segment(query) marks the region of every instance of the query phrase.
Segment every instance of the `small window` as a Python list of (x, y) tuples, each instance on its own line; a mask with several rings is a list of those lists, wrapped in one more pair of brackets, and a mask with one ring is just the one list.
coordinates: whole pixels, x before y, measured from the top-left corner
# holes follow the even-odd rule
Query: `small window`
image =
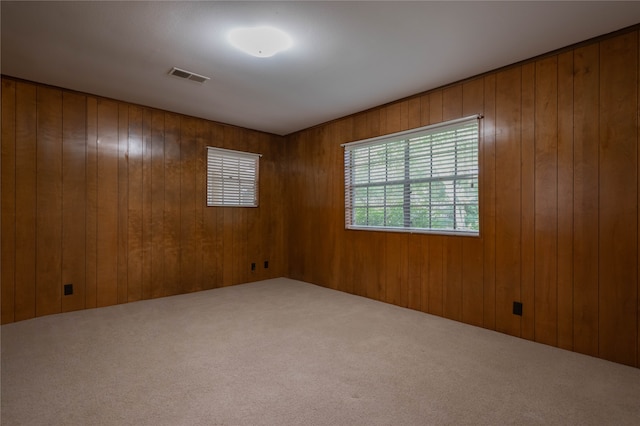
[(479, 235), (478, 155), (479, 135), (479, 115), (376, 138), (345, 144), (345, 217), (347, 229), (364, 229), (463, 235)]
[(207, 147), (207, 206), (248, 207), (258, 207), (258, 182), (259, 160), (260, 155), (256, 154), (211, 147)]

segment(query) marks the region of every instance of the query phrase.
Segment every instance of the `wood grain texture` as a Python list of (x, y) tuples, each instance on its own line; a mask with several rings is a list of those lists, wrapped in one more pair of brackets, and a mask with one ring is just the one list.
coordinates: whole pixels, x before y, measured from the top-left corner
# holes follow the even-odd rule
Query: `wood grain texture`
[(423, 310), (422, 301), (422, 289), (423, 275), (425, 256), (425, 245), (426, 239), (424, 235), (414, 234), (409, 235), (407, 260), (408, 264), (407, 280), (408, 294), (408, 302), (407, 307), (416, 310)]
[(128, 207), (129, 195), (128, 191), (129, 177), (129, 171), (128, 164), (129, 154), (128, 139), (129, 121), (128, 107), (125, 103), (120, 103), (118, 113), (118, 286), (118, 303), (126, 303), (128, 299)]
[[(640, 326), (638, 292), (639, 237), (638, 192), (640, 185), (638, 139), (639, 59), (638, 27), (614, 35), (308, 129), (285, 138), (4, 78), (2, 100), (2, 265), (2, 323), (31, 318), (42, 313), (95, 307), (99, 304), (138, 300), (282, 275), (439, 315), (638, 367)], [(481, 112), (480, 173), (480, 237), (472, 238), (344, 230), (342, 143)], [(203, 146), (261, 151), (259, 209), (205, 208)], [(61, 299), (61, 285), (82, 276), (73, 296)], [(510, 314), (511, 302), (518, 297), (525, 307), (522, 318)], [(116, 140), (112, 159), (103, 145), (102, 136)], [(43, 213), (53, 212), (55, 227), (44, 230)], [(54, 151), (53, 162), (39, 170), (45, 152)], [(111, 265), (114, 284), (105, 281), (105, 265)], [(116, 221), (102, 221), (108, 211)], [(255, 261), (258, 271), (251, 273), (250, 262)], [(49, 246), (58, 246), (58, 254), (50, 253)]]
[(637, 190), (637, 110), (638, 106), (637, 69), (629, 64), (638, 64), (638, 43), (636, 34), (628, 33), (600, 43), (600, 105), (599, 176), (599, 276), (601, 284), (599, 288), (599, 355), (606, 359), (635, 366), (637, 346), (637, 320), (629, 321), (637, 316), (638, 249), (637, 220), (638, 209)]
[(97, 109), (97, 134), (98, 138), (97, 155), (97, 291), (97, 307), (117, 304), (118, 300), (118, 251), (118, 152), (119, 148), (118, 129), (118, 106), (116, 102), (99, 99)]
[(164, 122), (165, 114), (161, 111), (153, 110), (151, 120), (151, 216), (149, 226), (151, 234), (150, 250), (151, 266), (151, 275), (149, 297), (154, 298), (163, 296), (167, 293), (164, 288), (165, 280), (165, 269), (164, 224), (165, 194), (165, 149)]
[(127, 220), (128, 238), (128, 254), (127, 258), (128, 266), (128, 281), (127, 290), (129, 302), (141, 300), (143, 276), (142, 272), (143, 258), (143, 209), (142, 205), (143, 197), (143, 113), (142, 108), (135, 106), (129, 106), (128, 115), (128, 151), (129, 155), (128, 174), (128, 216)]
[(180, 284), (180, 258), (181, 254), (180, 247), (181, 199), (180, 176), (180, 139), (181, 129), (179, 116), (172, 114), (165, 114), (164, 152), (164, 177), (165, 181), (164, 192), (164, 219), (163, 232), (164, 264), (164, 282), (163, 286), (165, 295), (173, 295), (181, 293)]
[(59, 313), (61, 309), (62, 265), (62, 111), (62, 94), (60, 90), (44, 87), (37, 87), (37, 151), (36, 226), (36, 316)]
[(558, 165), (557, 152), (558, 137), (557, 132), (558, 115), (557, 104), (557, 57), (553, 56), (536, 62), (535, 91), (535, 238), (535, 340), (550, 345), (557, 345), (557, 199), (558, 195), (557, 176)]
[(385, 273), (386, 293), (384, 299), (387, 303), (390, 303), (407, 308), (408, 302), (408, 247), (406, 234), (392, 233), (387, 233), (385, 244), (387, 248)]
[[(47, 314), (128, 302), (204, 289), (205, 271), (213, 278), (206, 286), (220, 286), (226, 273), (236, 285), (259, 277), (247, 274), (249, 247), (260, 268), (259, 279), (284, 276), (288, 271), (284, 222), (287, 209), (283, 202), (284, 138), (120, 102), (25, 82), (3, 77), (2, 110), (2, 197), (0, 204), (2, 211), (2, 321), (6, 323)], [(244, 209), (244, 219), (237, 222), (233, 216), (226, 230), (222, 221), (224, 208), (212, 208), (214, 215), (207, 217), (205, 205), (206, 170), (204, 147), (214, 136), (217, 143), (228, 148), (267, 153), (261, 190), (265, 205), (257, 209)], [(73, 284), (73, 295), (63, 296), (63, 284)], [(226, 259), (224, 237), (231, 234), (227, 242), (231, 257)], [(241, 256), (233, 256), (233, 238), (241, 243), (235, 246)], [(262, 260), (270, 260), (269, 269), (262, 268)], [(226, 129), (225, 141), (218, 137)]]
[(521, 77), (522, 96), (521, 101), (521, 146), (520, 150), (521, 156), (521, 213), (520, 286), (520, 300), (523, 305), (523, 313), (521, 321), (521, 337), (530, 340), (534, 340), (535, 322), (534, 308), (535, 304), (535, 267), (534, 263), (535, 255), (535, 139), (535, 63), (530, 63), (522, 66)]
[[(247, 237), (246, 259), (247, 263), (245, 276), (246, 282), (258, 281), (266, 269), (257, 267), (260, 265), (261, 255), (267, 251), (263, 252), (262, 245), (262, 213), (266, 210), (259, 207), (244, 209), (247, 211), (246, 233)], [(260, 196), (261, 190), (265, 186), (265, 182), (260, 178), (260, 170), (265, 162), (263, 159), (271, 159), (272, 154), (264, 142), (266, 142), (257, 135), (247, 135), (246, 144), (245, 148), (247, 152), (257, 153), (262, 155), (259, 162), (258, 171), (258, 201), (260, 207), (263, 201)], [(251, 270), (251, 263), (256, 263), (256, 270)], [(267, 195), (271, 191), (265, 191)]]
[(574, 226), (573, 239), (574, 254), (573, 258), (574, 270), (574, 350), (592, 356), (598, 356), (599, 338), (598, 319), (599, 303), (598, 299), (599, 283), (599, 232), (598, 228), (599, 216), (598, 208), (599, 190), (599, 156), (599, 45), (595, 44), (577, 49), (574, 54), (574, 156), (573, 164), (574, 174), (573, 221)]
[[(290, 221), (292, 272), (295, 278), (331, 287), (346, 276), (353, 280), (353, 292), (402, 306), (408, 306), (530, 339), (598, 356), (604, 344), (613, 353), (607, 357), (627, 363), (637, 362), (637, 274), (622, 275), (620, 261), (603, 254), (602, 234), (616, 227), (621, 218), (614, 219), (613, 206), (607, 222), (603, 221), (602, 184), (607, 184), (607, 206), (620, 204), (621, 171), (613, 172), (623, 149), (620, 145), (603, 153), (603, 141), (624, 137), (626, 142), (637, 141), (637, 128), (613, 134), (620, 120), (629, 126), (637, 112), (637, 64), (624, 71), (617, 63), (635, 64), (638, 34), (636, 30), (627, 37), (636, 41), (624, 49), (612, 48), (606, 62), (610, 73), (604, 77), (599, 43), (585, 45), (384, 106), (351, 116), (349, 136), (334, 131), (340, 120), (289, 136), (290, 198), (303, 218)], [(480, 153), (480, 182), (481, 238), (460, 238), (434, 235), (410, 236), (372, 232), (333, 233), (343, 219), (334, 212), (341, 170), (331, 169), (333, 149), (343, 143), (475, 113), (483, 113)], [(630, 213), (623, 223), (635, 222), (628, 243), (623, 244), (630, 260), (625, 267), (632, 272), (637, 268), (637, 196), (624, 205)], [(626, 304), (626, 345), (621, 345), (612, 333), (603, 344), (604, 330), (620, 327), (621, 316), (613, 313), (625, 295)], [(635, 188), (637, 181), (638, 150), (628, 151), (622, 169)], [(622, 98), (622, 87), (630, 89), (631, 102), (613, 107), (613, 97)], [(522, 318), (511, 314), (513, 300), (525, 304)], [(618, 275), (617, 288), (601, 269)], [(610, 104), (602, 104), (605, 80)], [(334, 241), (314, 243), (327, 234)], [(322, 266), (332, 269), (330, 273), (321, 271)], [(602, 159), (607, 158), (604, 177)]]
[(443, 315), (444, 317), (458, 321), (462, 320), (462, 266), (463, 262), (462, 243), (462, 238), (447, 238), (443, 251), (443, 302)]
[(482, 167), (479, 178), (482, 186), (481, 199), (481, 229), (485, 230), (481, 234), (484, 245), (483, 310), (483, 328), (495, 329), (496, 321), (496, 245), (496, 190), (496, 75), (489, 75), (484, 78), (485, 107), (482, 125), (483, 134), (482, 161)]
[(1, 212), (0, 221), (0, 233), (1, 237), (0, 254), (2, 261), (2, 266), (0, 274), (1, 288), (1, 324), (13, 322), (15, 318), (16, 240), (16, 115), (15, 107), (16, 97), (16, 82), (8, 80), (2, 80), (2, 108), (1, 113), (2, 131), (0, 169), (1, 182), (0, 189), (2, 196), (0, 207)]
[(97, 99), (94, 97), (87, 97), (87, 130), (86, 163), (86, 203), (85, 212), (86, 234), (85, 291), (85, 308), (95, 308), (97, 304), (97, 202), (97, 154), (98, 150), (97, 145), (97, 119), (98, 115), (97, 108)]
[(521, 86), (521, 68), (512, 68), (496, 74), (496, 92), (495, 187), (496, 197), (495, 202), (496, 222), (501, 225), (496, 227), (495, 236), (496, 265), (500, 265), (495, 274), (496, 326), (497, 331), (517, 336), (521, 335), (521, 317), (512, 314), (513, 302), (521, 300), (520, 252), (521, 242)]
[(569, 350), (573, 350), (573, 211), (573, 85), (573, 51), (558, 55), (558, 146), (557, 150), (558, 162), (558, 241), (557, 286), (558, 347)]
[(63, 196), (62, 205), (62, 284), (73, 284), (73, 295), (63, 295), (61, 302), (61, 312), (84, 309), (85, 305), (86, 247), (86, 112), (86, 96), (63, 92), (63, 136), (62, 169), (62, 192)]
[(28, 83), (16, 82), (16, 118), (15, 122), (16, 130), (15, 150), (16, 162), (15, 182), (16, 188), (15, 198), (16, 212), (15, 227), (16, 231), (15, 268), (15, 320), (18, 321), (35, 317), (36, 277), (36, 178), (37, 174), (36, 167), (37, 104), (36, 99), (36, 86)]
[(206, 160), (205, 139), (208, 134), (208, 128), (203, 120), (198, 120), (196, 128), (195, 159), (195, 195), (196, 199), (195, 210), (196, 233), (195, 240), (195, 247), (197, 259), (195, 263), (195, 273), (196, 291), (201, 291), (205, 286), (203, 282), (203, 270), (204, 268), (202, 256), (203, 251), (204, 229), (204, 224), (203, 209), (206, 202), (206, 168), (205, 164)]
[(147, 299), (151, 298), (153, 285), (152, 276), (152, 255), (153, 247), (152, 216), (152, 204), (153, 200), (152, 187), (152, 155), (153, 143), (152, 139), (153, 135), (152, 120), (154, 111), (149, 108), (144, 108), (142, 112), (142, 189), (141, 211), (142, 215), (141, 244), (142, 260), (141, 299)]

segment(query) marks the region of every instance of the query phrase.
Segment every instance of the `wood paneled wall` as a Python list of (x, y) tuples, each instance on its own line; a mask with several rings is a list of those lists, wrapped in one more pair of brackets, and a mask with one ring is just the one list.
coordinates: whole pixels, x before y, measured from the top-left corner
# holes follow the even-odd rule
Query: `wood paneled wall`
[[(639, 231), (638, 191), (640, 187), (639, 112), (639, 33), (635, 29), (309, 129), (284, 138), (120, 102), (2, 77), (1, 240), (2, 324), (54, 313), (116, 304), (236, 284), (283, 275), (640, 368)], [(344, 230), (343, 143), (403, 130), (477, 113), (483, 114), (480, 153), (481, 234), (479, 238)], [(205, 149), (207, 145), (262, 153), (259, 209), (211, 208), (205, 207)], [(511, 314), (513, 301), (523, 302), (523, 316)], [(63, 284), (74, 284), (74, 295), (63, 296)]]
[[(501, 70), (296, 133), (288, 137), (289, 203), (295, 211), (288, 226), (290, 277), (499, 331), (523, 338), (634, 366), (639, 366), (640, 339), (638, 264), (638, 201), (640, 152), (638, 148), (639, 44), (636, 29)], [(413, 128), (478, 113), (483, 114), (480, 156), (481, 234), (479, 238), (344, 230), (343, 143)], [(523, 316), (512, 315), (512, 302), (523, 302)]]
[[(283, 190), (284, 138), (129, 104), (2, 77), (2, 131), (1, 188), (2, 324), (44, 315), (190, 292), (286, 275), (288, 268), (285, 247)], [(260, 153), (260, 208), (228, 208), (206, 207), (206, 145)], [(73, 283), (74, 295), (63, 296), (63, 285)], [(253, 261), (257, 267), (253, 273), (249, 267)], [(262, 267), (265, 260), (269, 260), (269, 269)]]

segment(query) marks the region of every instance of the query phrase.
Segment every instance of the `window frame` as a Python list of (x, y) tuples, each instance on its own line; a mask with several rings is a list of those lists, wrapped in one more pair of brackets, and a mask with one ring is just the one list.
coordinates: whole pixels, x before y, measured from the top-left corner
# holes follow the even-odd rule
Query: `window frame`
[[(259, 207), (259, 162), (261, 154), (215, 147), (207, 146), (206, 153), (206, 207)], [(232, 167), (229, 171), (235, 174), (225, 181), (224, 179), (220, 180), (220, 174), (226, 173), (224, 166), (225, 161), (230, 162), (238, 161), (237, 167)], [(243, 202), (243, 197), (241, 193), (242, 185), (248, 186), (252, 191), (252, 198), (250, 202)], [(231, 189), (236, 190), (235, 186), (237, 186), (237, 194), (230, 193), (230, 197), (225, 197), (224, 192), (227, 187), (228, 182), (233, 182), (234, 180), (238, 182), (237, 185), (231, 185)], [(217, 170), (212, 170), (212, 165), (216, 158), (221, 159), (222, 163), (218, 175)], [(242, 172), (241, 167), (247, 168), (250, 163), (252, 163), (253, 174), (245, 174), (241, 176)], [(216, 198), (216, 190), (215, 185), (217, 181), (219, 195), (221, 186), (222, 195)]]
[[(345, 230), (360, 230), (414, 233), (479, 237), (481, 232), (481, 221), (480, 154), (482, 131), (481, 123), (483, 116), (479, 114), (447, 121), (409, 130), (343, 144), (344, 152), (345, 216)], [(477, 209), (477, 230), (465, 228), (455, 230), (455, 219), (453, 228), (412, 227), (411, 218), (411, 190), (407, 189), (412, 185), (416, 184), (418, 179), (412, 179), (409, 174), (412, 164), (408, 156), (410, 140), (422, 137), (428, 137), (454, 129), (460, 128), (475, 120), (477, 124), (475, 139), (475, 173), (468, 176), (475, 180), (476, 185), (475, 194), (475, 203), (471, 204)], [(386, 190), (393, 185), (403, 185), (402, 198), (403, 222), (402, 226), (355, 224), (356, 210), (358, 206), (354, 206), (356, 188), (385, 187), (384, 200), (385, 221), (388, 208)], [(389, 179), (388, 167), (390, 161), (387, 156), (384, 163), (386, 169), (384, 180), (373, 182), (370, 177), (368, 183), (355, 184), (356, 171), (352, 153), (357, 150), (375, 147), (382, 147), (388, 150), (393, 143), (403, 144), (405, 156), (402, 170), (404, 175), (402, 179)], [(372, 209), (368, 190), (366, 204), (360, 208)], [(433, 216), (431, 212), (434, 205), (430, 201), (428, 205), (430, 221)], [(443, 179), (440, 181), (453, 182), (454, 187), (457, 181), (464, 179)], [(455, 194), (452, 207), (455, 217), (456, 199)], [(423, 180), (432, 182), (438, 180), (432, 176)], [(373, 164), (370, 160), (366, 165), (367, 171)], [(456, 153), (460, 150), (456, 142)], [(455, 163), (457, 168), (458, 161), (456, 157)], [(430, 161), (435, 157), (430, 157)]]

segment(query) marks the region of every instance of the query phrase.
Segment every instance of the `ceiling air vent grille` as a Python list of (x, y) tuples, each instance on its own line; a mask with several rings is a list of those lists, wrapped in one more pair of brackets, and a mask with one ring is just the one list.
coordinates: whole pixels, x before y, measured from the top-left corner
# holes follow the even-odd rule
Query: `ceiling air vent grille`
[(188, 71), (175, 67), (174, 66), (168, 74), (177, 77), (194, 81), (200, 83), (204, 83), (211, 78), (204, 76)]

